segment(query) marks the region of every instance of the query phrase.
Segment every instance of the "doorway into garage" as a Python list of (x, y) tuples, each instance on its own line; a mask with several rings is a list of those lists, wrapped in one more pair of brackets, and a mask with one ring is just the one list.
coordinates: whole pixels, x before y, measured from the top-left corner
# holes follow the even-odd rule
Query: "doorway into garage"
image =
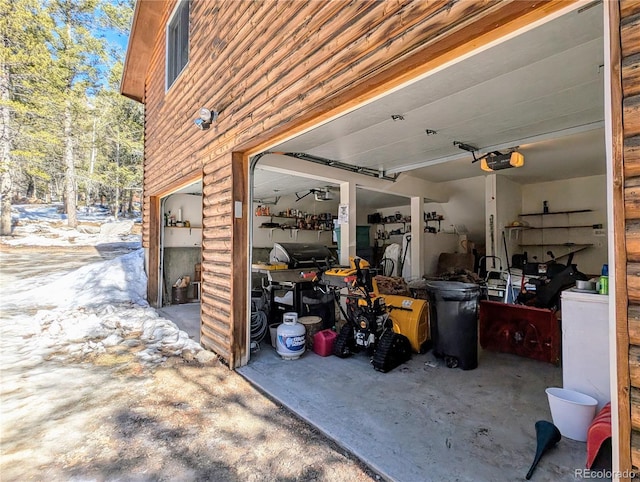
[(160, 203), (160, 219), (162, 224), (160, 231), (159, 296), (158, 311), (162, 315), (177, 322), (192, 338), (199, 342), (200, 334), (200, 318), (202, 243), (202, 181), (200, 180), (162, 197)]

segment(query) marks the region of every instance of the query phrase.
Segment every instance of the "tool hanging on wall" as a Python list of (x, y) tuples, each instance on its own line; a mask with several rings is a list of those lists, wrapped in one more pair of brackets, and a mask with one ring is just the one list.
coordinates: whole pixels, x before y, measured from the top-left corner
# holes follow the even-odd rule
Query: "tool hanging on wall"
[(406, 242), (406, 246), (404, 247), (404, 251), (402, 259), (400, 263), (399, 270), (399, 276), (403, 276), (403, 271), (405, 262), (407, 255), (408, 250), (409, 252), (411, 240), (411, 235), (406, 235), (405, 238)]
[(506, 237), (504, 230), (503, 229), (502, 235), (505, 253), (507, 272), (507, 277), (505, 298), (504, 303), (515, 303), (516, 299), (516, 295), (514, 295), (512, 283), (512, 277), (510, 269), (511, 268), (510, 264), (508, 251)]
[(495, 268), (495, 246), (494, 225), (494, 216), (490, 215), (489, 221), (490, 235), (490, 245), (492, 261), (492, 268)]
[(502, 235), (505, 253), (507, 271), (509, 274), (510, 276), (510, 268), (508, 251), (506, 238), (505, 233), (506, 232), (502, 231)]

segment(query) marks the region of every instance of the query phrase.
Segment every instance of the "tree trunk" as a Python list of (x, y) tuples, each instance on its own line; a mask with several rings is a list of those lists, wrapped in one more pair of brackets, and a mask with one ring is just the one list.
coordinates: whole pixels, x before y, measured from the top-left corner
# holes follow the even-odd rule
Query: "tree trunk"
[(64, 153), (65, 169), (65, 209), (67, 216), (67, 225), (73, 228), (77, 227), (76, 186), (73, 146), (72, 127), (72, 115), (70, 103), (68, 102), (65, 110), (64, 125), (64, 143), (65, 149)]
[(86, 205), (88, 206), (93, 204), (93, 179), (96, 157), (97, 153), (96, 140), (96, 132), (97, 118), (95, 114), (94, 114), (91, 145), (90, 158), (89, 173), (87, 187), (87, 196)]
[(133, 202), (134, 190), (130, 188), (128, 196), (128, 201), (127, 212), (130, 216), (133, 212)]
[(28, 176), (26, 194), (27, 199), (32, 199), (36, 197), (35, 188), (35, 180), (33, 176)]
[(120, 206), (121, 201), (120, 196), (120, 178), (119, 174), (120, 168), (120, 130), (118, 126), (117, 130), (116, 149), (116, 167), (117, 165), (116, 174), (115, 202), (116, 207), (115, 214), (115, 218), (116, 222), (119, 218)]
[(11, 234), (11, 197), (12, 181), (11, 158), (12, 138), (10, 130), (11, 122), (11, 115), (8, 107), (10, 99), (10, 72), (7, 64), (3, 61), (0, 67), (0, 98), (2, 101), (0, 105), (0, 117), (2, 120), (2, 126), (0, 132), (0, 154), (1, 158), (0, 163), (0, 235), (5, 236)]

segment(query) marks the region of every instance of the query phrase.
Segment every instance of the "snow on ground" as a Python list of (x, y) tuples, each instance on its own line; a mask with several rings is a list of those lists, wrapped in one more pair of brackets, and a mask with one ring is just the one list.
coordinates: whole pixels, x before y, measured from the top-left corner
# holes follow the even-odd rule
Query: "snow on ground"
[[(142, 364), (153, 366), (163, 362), (169, 356), (194, 356), (199, 359), (208, 357), (200, 345), (192, 340), (172, 322), (160, 316), (145, 300), (147, 279), (144, 270), (144, 251), (140, 247), (127, 254), (112, 259), (83, 266), (64, 275), (43, 273), (30, 284), (18, 284), (14, 290), (3, 289), (0, 329), (0, 357), (3, 366), (25, 363), (34, 364), (53, 357), (60, 359), (81, 359), (115, 348), (132, 349)], [(33, 226), (49, 225), (50, 210), (40, 206), (34, 209), (24, 209), (20, 229), (13, 240), (22, 245), (47, 246), (55, 230), (39, 230), (35, 236)], [(109, 227), (111, 242), (130, 243), (129, 234), (112, 234), (131, 230)], [(98, 245), (104, 242), (105, 237), (98, 233), (82, 239), (87, 243)], [(66, 246), (75, 245), (76, 239), (66, 239)], [(2, 276), (9, 267), (3, 262)], [(101, 224), (100, 231), (106, 232)], [(54, 238), (58, 243), (62, 238)], [(21, 232), (31, 233), (25, 236)]]
[(38, 288), (17, 294), (9, 303), (19, 303), (24, 306), (26, 300), (30, 298), (37, 299), (40, 305), (50, 305), (66, 309), (99, 307), (104, 305), (125, 302), (131, 302), (141, 306), (148, 306), (146, 299), (147, 278), (143, 268), (144, 264), (144, 252), (141, 248), (130, 253), (113, 259), (84, 266), (62, 276), (52, 282)]
[(67, 216), (61, 212), (61, 205), (13, 205), (12, 210), (12, 220), (14, 224), (12, 236), (2, 238), (2, 243), (14, 246), (92, 246), (98, 244), (118, 242), (140, 243), (140, 236), (131, 234), (134, 224), (134, 220), (124, 220), (116, 221), (110, 214), (108, 210), (100, 207), (79, 208), (77, 215), (79, 223), (78, 227), (74, 229), (65, 225)]

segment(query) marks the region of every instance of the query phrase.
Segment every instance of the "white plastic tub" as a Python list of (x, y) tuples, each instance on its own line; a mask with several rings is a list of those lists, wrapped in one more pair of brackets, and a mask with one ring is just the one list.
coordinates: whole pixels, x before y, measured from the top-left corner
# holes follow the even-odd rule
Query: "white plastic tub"
[(555, 387), (551, 387), (546, 389), (553, 422), (558, 428), (563, 436), (581, 442), (586, 442), (588, 428), (595, 415), (598, 402), (595, 398), (585, 394), (571, 390)]

